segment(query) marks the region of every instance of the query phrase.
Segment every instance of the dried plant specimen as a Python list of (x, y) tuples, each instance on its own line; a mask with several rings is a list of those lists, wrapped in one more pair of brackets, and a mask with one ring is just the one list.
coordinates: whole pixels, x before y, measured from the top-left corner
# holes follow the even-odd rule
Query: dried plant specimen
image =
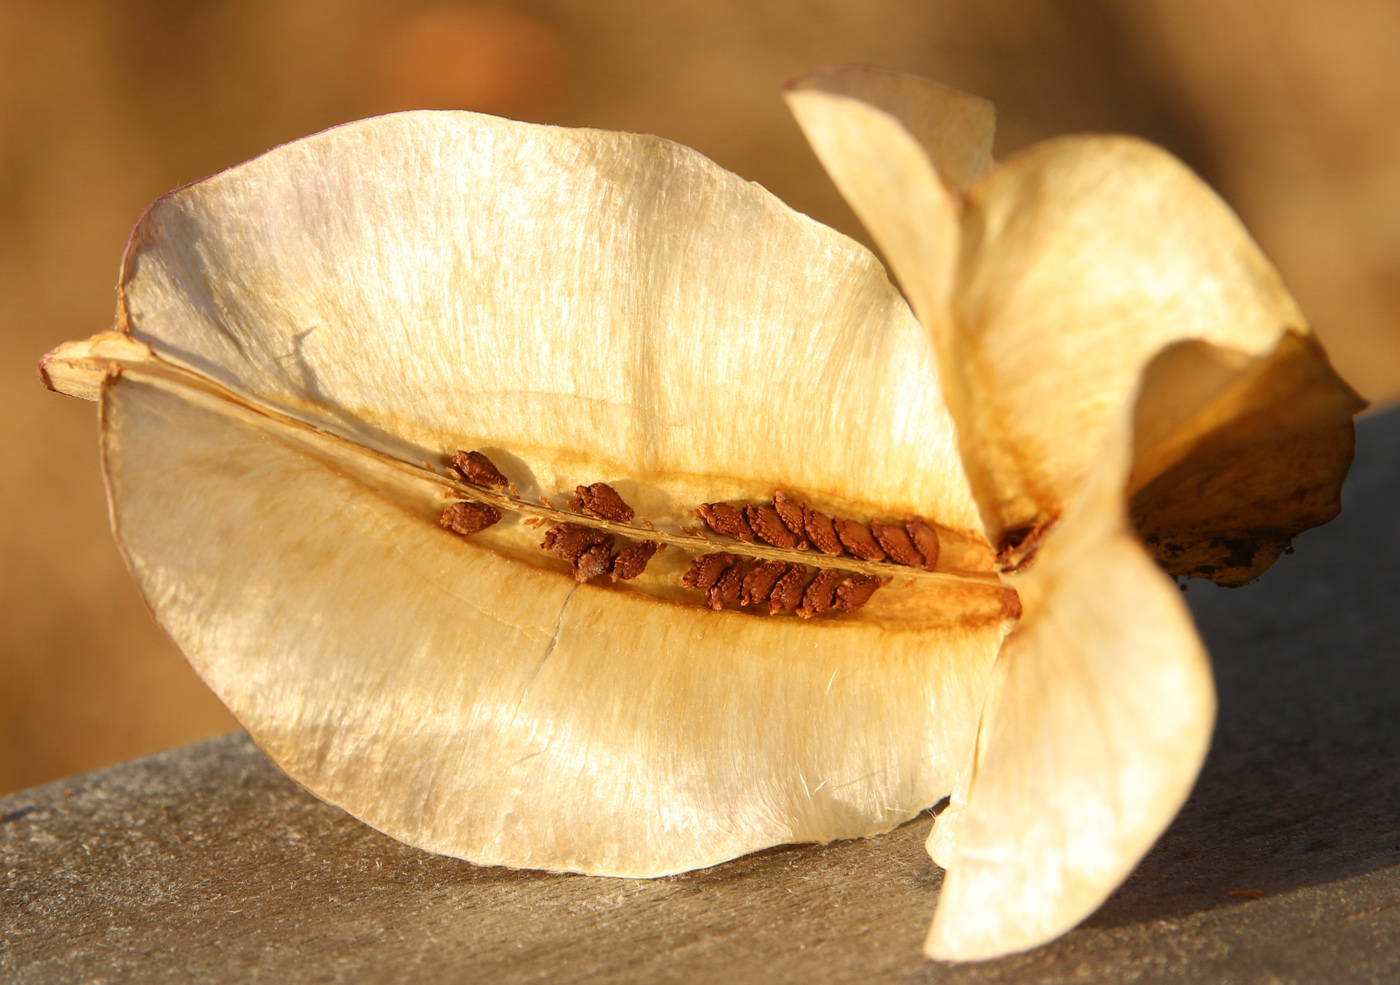
[(1268, 567), (1294, 534), (1336, 514), (1358, 400), (1336, 376), (1274, 272), (1223, 205), (1178, 162), (1139, 141), (1094, 137), (1052, 141), (992, 168), (990, 107), (932, 83), (863, 70), (808, 77), (787, 96), (819, 156), (889, 258), (909, 304), (871, 254), (685, 148), (646, 136), (531, 126), (467, 113), (402, 114), (349, 125), (297, 142), (162, 199), (140, 221), (123, 260), (116, 330), (54, 351), (42, 367), (50, 386), (98, 401), (115, 532), (155, 615), (272, 759), (310, 790), (408, 843), (480, 862), (639, 877), (683, 871), (784, 841), (821, 841), (885, 831), (951, 793), (929, 847), (948, 870), (927, 949), (935, 957), (974, 959), (1032, 946), (1071, 928), (1109, 894), (1175, 814), (1199, 768), (1213, 720), (1208, 661), (1167, 571), (1239, 584)]

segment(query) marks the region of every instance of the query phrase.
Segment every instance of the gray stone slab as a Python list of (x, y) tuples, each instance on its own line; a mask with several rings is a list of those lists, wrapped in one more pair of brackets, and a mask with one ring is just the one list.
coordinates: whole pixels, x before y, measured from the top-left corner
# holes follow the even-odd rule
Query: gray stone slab
[(1392, 412), (1362, 421), (1358, 459), (1340, 521), (1299, 538), (1296, 552), (1252, 586), (1232, 591), (1194, 584), (1187, 595), (1215, 659), (1222, 711), (1210, 757), (1190, 803), (1129, 882), (1087, 923), (1048, 947), (998, 961), (959, 967), (924, 964), (917, 953), (941, 880), (921, 849), (931, 820), (925, 816), (886, 836), (825, 846), (777, 848), (704, 871), (647, 882), (485, 869), (405, 848), (308, 795), (276, 771), (242, 734), (235, 734), (0, 799), (0, 979), (23, 984), (77, 982), (471, 982), (1042, 982), (1400, 982), (1400, 607), (1395, 598), (1400, 577), (1400, 414)]

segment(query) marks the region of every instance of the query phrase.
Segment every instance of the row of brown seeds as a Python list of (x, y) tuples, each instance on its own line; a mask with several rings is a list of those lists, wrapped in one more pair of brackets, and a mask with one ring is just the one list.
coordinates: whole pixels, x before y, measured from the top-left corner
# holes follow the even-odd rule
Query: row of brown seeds
[(717, 610), (736, 603), (742, 606), (767, 606), (770, 615), (782, 611), (795, 611), (798, 616), (808, 618), (829, 610), (852, 612), (862, 607), (884, 581), (875, 575), (847, 574), (831, 568), (819, 569), (809, 582), (811, 571), (807, 566), (775, 560), (764, 560), (752, 564), (730, 553), (720, 552), (696, 556), (683, 580), (684, 586), (704, 592), (709, 606)]
[[(705, 503), (695, 511), (712, 532), (749, 544), (756, 540), (783, 549), (806, 550), (811, 546), (828, 555), (847, 554), (868, 561), (888, 561), (933, 569), (938, 557), (938, 535), (919, 517), (906, 521), (903, 526), (873, 521), (868, 527), (856, 521), (829, 517), (778, 492), (771, 505), (748, 505), (741, 510), (728, 503)], [(728, 605), (767, 606), (769, 614), (789, 610), (806, 619), (827, 611), (852, 612), (862, 607), (885, 581), (876, 575), (848, 574), (828, 567), (813, 572), (808, 566), (776, 560), (752, 561), (724, 551), (695, 557), (682, 583), (705, 594), (708, 606), (719, 611)], [(571, 563), (576, 580), (584, 582), (607, 575), (614, 582), (638, 577), (663, 545), (649, 540), (633, 542), (615, 551), (617, 536), (606, 531), (565, 521), (551, 526), (540, 547)], [(631, 522), (636, 513), (612, 487), (602, 482), (576, 487), (574, 504), (581, 512), (619, 523)], [(500, 521), (500, 509), (484, 502), (464, 501), (446, 507), (440, 524), (467, 537)], [(485, 454), (457, 451), (448, 473), (469, 484), (496, 490), (513, 488)]]
[(771, 505), (747, 505), (741, 509), (729, 503), (706, 503), (697, 508), (696, 514), (710, 530), (722, 536), (749, 543), (757, 540), (777, 548), (803, 550), (813, 548), (827, 555), (850, 555), (862, 560), (876, 562), (888, 561), (935, 571), (939, 555), (939, 542), (936, 530), (920, 517), (909, 518), (901, 524), (874, 520), (868, 525), (852, 520), (827, 515), (777, 492)]
[[(541, 547), (560, 558), (571, 562), (575, 578), (581, 583), (607, 574), (613, 581), (632, 579), (641, 574), (662, 545), (653, 541), (632, 542), (614, 554), (616, 536), (595, 528), (565, 522), (556, 524), (548, 530)], [(595, 483), (590, 486), (578, 486), (575, 492), (576, 504), (581, 511), (608, 520), (625, 523), (633, 519), (634, 511), (613, 488), (604, 483)], [(469, 484), (494, 490), (513, 489), (506, 478), (488, 457), (477, 451), (459, 451), (454, 453), (449, 475)], [(501, 520), (500, 510), (490, 504), (464, 500), (445, 508), (440, 525), (464, 536), (470, 536)]]

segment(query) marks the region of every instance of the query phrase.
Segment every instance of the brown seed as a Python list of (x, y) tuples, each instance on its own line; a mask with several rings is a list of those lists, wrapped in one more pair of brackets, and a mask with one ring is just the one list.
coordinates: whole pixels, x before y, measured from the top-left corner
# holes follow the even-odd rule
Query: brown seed
[(803, 594), (802, 605), (796, 610), (799, 617), (808, 618), (832, 608), (836, 590), (843, 577), (839, 571), (828, 568), (821, 569)]
[(1018, 594), (1015, 589), (1006, 586), (1003, 590), (1003, 608), (1008, 618), (1019, 620), (1023, 614), (1023, 609), (1021, 601)]
[(856, 557), (869, 561), (883, 561), (887, 556), (876, 541), (869, 528), (859, 522), (840, 518), (836, 518), (833, 522), (837, 533), (843, 545)]
[(936, 568), (940, 553), (940, 543), (936, 530), (921, 518), (913, 517), (905, 522), (905, 528), (915, 547), (923, 557), (922, 566), (925, 570), (934, 571)]
[(877, 520), (871, 520), (870, 529), (878, 543), (892, 561), (902, 565), (921, 566), (924, 560), (922, 555), (913, 544), (907, 532), (902, 527)]
[(806, 547), (806, 537), (804, 531), (804, 506), (791, 500), (782, 492), (778, 491), (774, 494), (773, 507), (784, 524), (796, 537), (799, 542), (799, 550)]
[(470, 484), (493, 489), (502, 489), (510, 484), (486, 455), (476, 451), (465, 452), (458, 449), (453, 456), (453, 464), (463, 476), (465, 481)]
[(599, 482), (586, 487), (581, 485), (576, 487), (575, 494), (583, 511), (602, 518), (617, 522), (631, 522), (635, 512), (610, 485)]
[(714, 553), (698, 556), (692, 560), (690, 568), (681, 583), (686, 587), (707, 591), (736, 560), (734, 554), (724, 553)]
[(613, 581), (633, 579), (642, 573), (660, 545), (652, 541), (640, 541), (622, 548), (614, 559), (610, 576)]
[(800, 565), (793, 565), (789, 571), (781, 577), (773, 587), (769, 597), (769, 611), (770, 615), (782, 610), (790, 611), (796, 608), (801, 601), (808, 569)]
[(862, 607), (883, 583), (882, 579), (877, 576), (856, 574), (845, 578), (836, 588), (833, 607), (842, 612), (853, 612)]
[(744, 563), (738, 562), (728, 567), (714, 584), (706, 592), (707, 602), (712, 609), (720, 610), (727, 604), (731, 604), (737, 601), (741, 593), (742, 583), (744, 575)]
[(498, 522), (501, 518), (500, 510), (488, 504), (472, 501), (463, 501), (447, 506), (440, 519), (441, 526), (463, 536), (470, 536)]
[(696, 515), (715, 533), (745, 542), (751, 542), (755, 539), (753, 533), (739, 510), (729, 503), (705, 503), (696, 509)]
[(603, 544), (610, 550), (615, 539), (613, 535), (601, 530), (572, 523), (558, 523), (548, 531), (541, 546), (561, 559), (568, 560), (576, 559), (589, 549)]
[(786, 549), (796, 549), (801, 541), (785, 525), (774, 507), (749, 505), (745, 510), (745, 516), (749, 525), (758, 539), (773, 546)]
[(767, 560), (756, 565), (744, 578), (740, 599), (741, 605), (761, 604), (768, 601), (775, 585), (788, 569), (788, 563), (775, 560)]
[(583, 583), (607, 573), (612, 565), (611, 550), (611, 544), (597, 544), (588, 548), (573, 561), (574, 576), (578, 582)]
[(816, 510), (804, 506), (804, 529), (810, 542), (825, 554), (839, 555), (843, 553), (843, 548), (835, 530), (831, 518)]

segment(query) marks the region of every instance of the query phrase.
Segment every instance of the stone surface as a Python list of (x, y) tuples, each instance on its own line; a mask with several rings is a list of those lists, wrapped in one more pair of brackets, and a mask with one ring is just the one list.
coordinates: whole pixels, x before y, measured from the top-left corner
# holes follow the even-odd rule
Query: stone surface
[(1215, 659), (1222, 709), (1210, 758), (1188, 806), (1128, 883), (1088, 922), (1057, 942), (1026, 954), (972, 966), (927, 965), (917, 952), (938, 892), (939, 874), (923, 852), (927, 815), (884, 837), (819, 847), (782, 847), (698, 872), (649, 882), (483, 869), (404, 847), (306, 794), (279, 773), (240, 733), (0, 799), (0, 979), (23, 984), (75, 982), (684, 982), (738, 985), (748, 982), (1380, 982), (1400, 980), (1400, 610), (1394, 599), (1400, 568), (1400, 412), (1362, 421), (1358, 459), (1340, 521), (1299, 538), (1296, 551), (1254, 585), (1234, 591), (1193, 583), (1187, 595)]

